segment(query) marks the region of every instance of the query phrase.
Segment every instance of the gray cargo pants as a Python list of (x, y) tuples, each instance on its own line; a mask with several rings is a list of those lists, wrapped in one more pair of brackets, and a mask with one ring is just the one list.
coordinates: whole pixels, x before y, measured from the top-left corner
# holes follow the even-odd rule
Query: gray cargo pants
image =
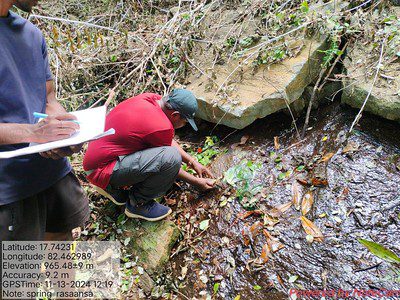
[(179, 152), (175, 147), (169, 146), (163, 146), (139, 151), (127, 156), (120, 157), (115, 166), (110, 181), (111, 188), (116, 189), (123, 187), (130, 186), (129, 192), (130, 205), (142, 205), (156, 198), (164, 195), (173, 184), (177, 176), (181, 166), (182, 158)]

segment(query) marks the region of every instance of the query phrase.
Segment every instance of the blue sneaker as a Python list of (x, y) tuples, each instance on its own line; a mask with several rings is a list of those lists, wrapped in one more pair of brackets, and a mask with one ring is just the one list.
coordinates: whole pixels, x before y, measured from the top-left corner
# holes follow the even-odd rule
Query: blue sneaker
[(120, 189), (116, 189), (106, 188), (106, 190), (96, 186), (94, 186), (94, 188), (97, 192), (110, 200), (115, 204), (119, 206), (125, 205), (127, 201), (129, 198), (129, 192), (125, 190)]
[(138, 218), (143, 219), (149, 221), (157, 221), (161, 220), (166, 217), (172, 212), (171, 208), (163, 205), (153, 200), (143, 205), (137, 206), (132, 206), (129, 201), (126, 204), (125, 214), (130, 218)]

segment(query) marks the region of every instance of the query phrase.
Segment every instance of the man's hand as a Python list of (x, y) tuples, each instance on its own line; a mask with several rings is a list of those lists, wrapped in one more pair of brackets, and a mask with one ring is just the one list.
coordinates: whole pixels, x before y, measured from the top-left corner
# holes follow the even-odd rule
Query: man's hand
[(76, 117), (71, 114), (65, 113), (47, 117), (32, 127), (32, 142), (40, 143), (44, 143), (68, 138), (77, 131), (79, 130), (79, 125), (71, 120), (76, 120)]
[(200, 163), (196, 161), (194, 161), (191, 163), (192, 167), (199, 177), (201, 178), (205, 177), (214, 178), (214, 176), (208, 168), (204, 166)]
[(215, 183), (217, 182), (213, 179), (207, 178), (198, 178), (195, 184), (194, 185), (196, 188), (203, 192), (209, 191), (215, 188)]
[(81, 149), (83, 145), (83, 142), (82, 144), (66, 147), (55, 149), (54, 149), (44, 152), (39, 153), (42, 157), (54, 159), (55, 160), (60, 159), (67, 156), (70, 156), (75, 153), (78, 153)]

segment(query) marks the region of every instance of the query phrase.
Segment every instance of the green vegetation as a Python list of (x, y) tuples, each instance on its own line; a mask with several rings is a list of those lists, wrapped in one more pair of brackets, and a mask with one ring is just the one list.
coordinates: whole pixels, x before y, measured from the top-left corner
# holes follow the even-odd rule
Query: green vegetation
[(236, 189), (236, 196), (241, 204), (245, 209), (254, 209), (258, 201), (259, 200), (253, 197), (260, 192), (262, 188), (262, 185), (256, 182), (256, 178), (257, 172), (260, 172), (262, 164), (253, 162), (248, 160), (244, 160), (227, 170), (224, 174), (224, 181)]

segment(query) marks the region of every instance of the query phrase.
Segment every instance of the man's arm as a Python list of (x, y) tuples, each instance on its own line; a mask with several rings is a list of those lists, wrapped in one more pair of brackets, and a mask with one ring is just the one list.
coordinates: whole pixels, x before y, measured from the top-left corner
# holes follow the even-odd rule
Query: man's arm
[(194, 168), (199, 177), (195, 177), (195, 176), (185, 171), (181, 168), (178, 174), (178, 179), (182, 180), (196, 187), (202, 191), (207, 191), (214, 188), (215, 180), (208, 178), (203, 178), (203, 174), (208, 176), (213, 177), (212, 173), (206, 167), (202, 165), (198, 162), (182, 149), (178, 143), (174, 139), (171, 145), (176, 148), (177, 148), (182, 157), (182, 161), (186, 163)]
[(47, 96), (46, 101), (46, 114), (51, 115), (63, 114), (67, 112), (66, 111), (63, 107), (56, 99), (55, 89), (53, 80), (50, 80), (46, 82), (46, 92)]
[(177, 148), (180, 153), (182, 157), (182, 161), (186, 163), (187, 163), (188, 166), (193, 168), (196, 172), (200, 178), (205, 177), (207, 177), (214, 178), (214, 177), (210, 170), (206, 167), (199, 163), (196, 159), (192, 157), (180, 147), (180, 145), (174, 140), (173, 140), (171, 145), (176, 148)]
[(36, 137), (37, 129), (34, 125), (28, 124), (3, 123), (0, 123), (0, 145), (14, 144), (25, 143), (36, 142)]
[[(46, 82), (46, 92), (47, 96), (46, 101), (46, 114), (52, 116), (62, 114), (66, 114), (66, 111), (62, 105), (57, 101), (55, 91), (53, 79)], [(80, 151), (83, 145), (82, 143), (78, 145), (51, 150), (49, 151), (40, 153), (40, 155), (46, 158), (56, 159), (60, 159), (66, 156), (70, 156), (72, 154)], [(77, 118), (69, 113), (68, 115), (73, 116), (73, 117), (69, 119), (75, 119)], [(67, 122), (70, 123), (77, 124), (73, 122)]]

